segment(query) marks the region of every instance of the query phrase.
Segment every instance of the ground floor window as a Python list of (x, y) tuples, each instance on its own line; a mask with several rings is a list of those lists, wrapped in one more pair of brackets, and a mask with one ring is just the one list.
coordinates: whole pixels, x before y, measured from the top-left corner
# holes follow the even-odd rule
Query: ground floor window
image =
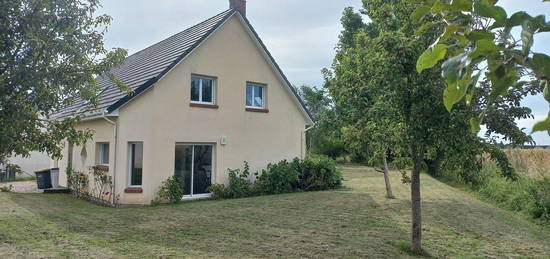
[(208, 194), (207, 188), (212, 184), (213, 154), (213, 145), (176, 144), (175, 151), (175, 176), (184, 182), (184, 194), (191, 196), (203, 194)]
[(142, 185), (143, 163), (143, 143), (138, 142), (134, 143), (129, 143), (129, 167), (130, 181), (129, 185), (132, 187), (138, 187)]

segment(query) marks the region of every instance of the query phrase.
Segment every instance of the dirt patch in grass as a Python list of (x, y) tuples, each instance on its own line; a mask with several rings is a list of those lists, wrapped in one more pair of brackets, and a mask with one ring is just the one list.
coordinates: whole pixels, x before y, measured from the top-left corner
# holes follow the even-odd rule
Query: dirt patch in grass
[[(333, 191), (298, 193), (233, 200), (193, 202), (155, 207), (104, 208), (74, 199), (71, 195), (18, 194), (0, 193), (0, 258), (9, 257), (182, 257), (372, 257), (381, 258), (410, 257), (405, 248), (409, 239), (410, 217), (409, 186), (400, 183), (400, 173), (391, 172), (397, 199), (386, 199), (382, 174), (363, 167), (344, 168), (345, 188)], [(436, 257), (550, 257), (550, 233), (507, 212), (473, 198), (466, 193), (452, 188), (423, 174), (424, 243), (427, 254)]]

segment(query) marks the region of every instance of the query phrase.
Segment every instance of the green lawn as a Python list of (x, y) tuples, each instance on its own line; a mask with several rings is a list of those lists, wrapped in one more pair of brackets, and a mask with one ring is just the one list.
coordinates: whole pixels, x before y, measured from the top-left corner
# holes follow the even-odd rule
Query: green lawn
[[(400, 183), (400, 174), (393, 173), (394, 192), (398, 198), (394, 200), (386, 200), (382, 174), (363, 167), (345, 167), (345, 188), (335, 191), (300, 193), (233, 200), (190, 202), (172, 206), (111, 208), (98, 207), (64, 194), (56, 195), (0, 193), (0, 258), (13, 257), (160, 257), (179, 256), (204, 257), (408, 257), (400, 248), (409, 241), (409, 207), (408, 186)], [(473, 198), (467, 193), (457, 190), (423, 174), (424, 247), (432, 256), (440, 257), (550, 257), (550, 230), (544, 230), (507, 212)]]

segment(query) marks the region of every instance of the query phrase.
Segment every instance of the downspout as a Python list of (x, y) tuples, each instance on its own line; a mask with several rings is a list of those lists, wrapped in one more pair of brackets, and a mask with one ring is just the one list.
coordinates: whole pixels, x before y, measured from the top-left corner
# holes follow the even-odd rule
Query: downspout
[[(303, 131), (301, 137), (302, 135), (301, 144), (301, 158), (304, 159), (305, 157), (304, 150), (305, 140), (306, 132), (313, 128), (314, 128), (318, 125), (315, 124), (307, 128)], [(306, 152), (305, 152), (307, 155), (307, 149)], [(307, 148), (307, 144), (306, 147)]]
[(114, 126), (114, 158), (112, 171), (113, 179), (113, 188), (112, 193), (113, 198), (112, 202), (114, 206), (115, 205), (116, 193), (116, 175), (117, 155), (117, 147), (118, 139), (117, 141), (118, 131), (118, 119), (116, 122), (106, 117), (106, 111), (104, 111), (101, 116), (101, 117)]

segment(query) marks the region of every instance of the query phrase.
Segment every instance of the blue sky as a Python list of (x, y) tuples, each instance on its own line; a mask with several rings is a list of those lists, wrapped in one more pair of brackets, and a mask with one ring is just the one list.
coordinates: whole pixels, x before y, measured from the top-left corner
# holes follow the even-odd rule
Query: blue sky
[[(330, 67), (335, 53), (334, 49), (341, 29), (339, 20), (344, 7), (351, 6), (357, 9), (361, 9), (361, 0), (247, 0), (248, 12), (247, 16), (291, 82), (296, 85), (322, 85), (321, 68)], [(100, 11), (113, 16), (113, 22), (106, 37), (106, 46), (111, 47), (120, 47), (128, 49), (131, 54), (185, 29), (228, 8), (228, 0), (118, 0), (112, 1), (102, 0), (103, 7)], [(550, 3), (542, 3), (542, 0), (508, 0), (499, 2), (509, 14), (522, 9), (533, 15), (546, 14), (550, 17)], [(520, 126), (530, 129), (536, 120), (541, 120), (548, 114), (549, 106), (541, 96), (527, 98), (524, 103), (532, 109), (536, 119), (519, 121)], [(550, 54), (550, 32), (536, 39), (534, 51)], [(550, 144), (550, 137), (545, 133), (538, 133), (534, 135), (537, 144)]]

